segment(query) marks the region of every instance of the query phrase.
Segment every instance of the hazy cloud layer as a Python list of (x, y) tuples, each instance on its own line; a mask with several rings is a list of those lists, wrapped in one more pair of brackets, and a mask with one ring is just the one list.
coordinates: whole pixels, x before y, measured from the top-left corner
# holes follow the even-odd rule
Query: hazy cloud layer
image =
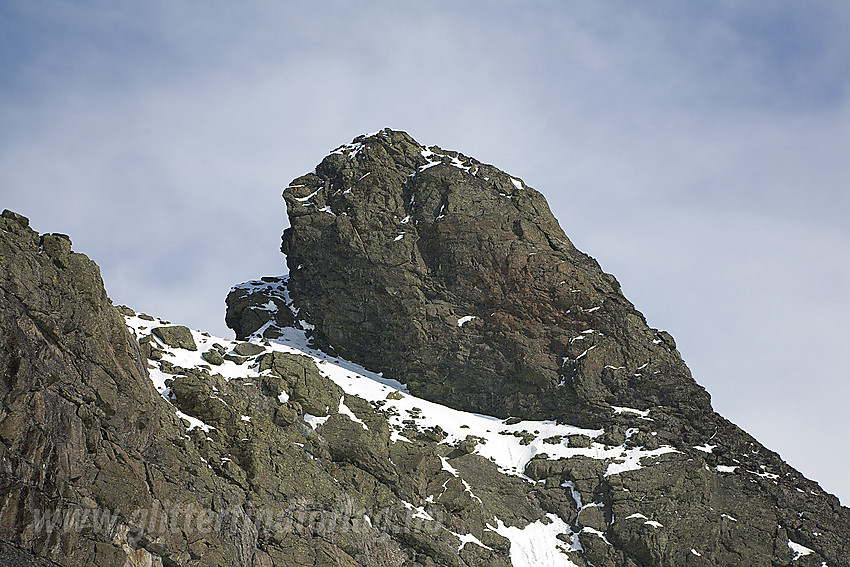
[(698, 381), (712, 393), (716, 408), (848, 503), (850, 459), (847, 354), (850, 349), (850, 235), (847, 222), (850, 179), (850, 5), (835, 2), (655, 3), (648, 7), (629, 2), (239, 2), (10, 2), (0, 4), (0, 204), (29, 216), (37, 230), (70, 233), (76, 248), (99, 262), (114, 301), (226, 336), (223, 300), (231, 284), (287, 271), (277, 243), (287, 220), (280, 193), (290, 180), (310, 170), (333, 147), (385, 126), (406, 130), (423, 143), (456, 149), (509, 171), (544, 193), (568, 235), (621, 281), (625, 292), (654, 326), (671, 330)]

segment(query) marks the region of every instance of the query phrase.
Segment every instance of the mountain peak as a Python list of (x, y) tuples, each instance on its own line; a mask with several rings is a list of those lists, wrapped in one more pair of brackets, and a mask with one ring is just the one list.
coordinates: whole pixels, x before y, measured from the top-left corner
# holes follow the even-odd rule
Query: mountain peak
[(73, 250), (67, 235), (35, 233), (25, 217), (7, 211), (0, 215), (0, 478), (4, 505), (0, 520), (0, 565), (114, 566), (143, 565), (247, 567), (335, 565), (389, 567), (475, 566), (570, 567), (846, 565), (850, 510), (712, 409), (707, 394), (691, 377), (668, 332), (653, 330), (592, 258), (574, 248), (550, 212), (543, 196), (516, 177), (456, 152), (421, 145), (402, 132), (384, 130), (340, 147), (284, 191), (291, 223), (282, 240), (291, 273), (235, 285), (227, 298), (227, 320), (238, 340), (217, 337), (110, 303), (95, 263)]
[(414, 393), (463, 409), (502, 416), (555, 419), (592, 425), (611, 416), (612, 407), (633, 407), (640, 410), (663, 406), (709, 412), (709, 397), (691, 378), (669, 335), (650, 328), (621, 292), (615, 278), (603, 272), (596, 261), (576, 249), (559, 226), (542, 195), (514, 176), (455, 151), (420, 145), (404, 132), (382, 130), (337, 148), (311, 173), (294, 180), (284, 192), (291, 225), (284, 233), (282, 246), (290, 269), (289, 291), (307, 321), (315, 325), (318, 342), (391, 377), (404, 377)]
[[(558, 437), (526, 439), (540, 455), (523, 465), (525, 476), (548, 486), (579, 487), (579, 497), (594, 498), (592, 506), (576, 502), (576, 518), (562, 514), (583, 546), (581, 557), (593, 565), (770, 565), (801, 561), (838, 561), (843, 552), (825, 541), (846, 541), (850, 535), (848, 513), (835, 499), (711, 408), (709, 394), (693, 379), (669, 333), (652, 328), (623, 294), (615, 277), (604, 272), (593, 258), (575, 248), (551, 212), (544, 197), (517, 177), (455, 151), (421, 145), (403, 131), (383, 130), (336, 148), (311, 172), (294, 180), (284, 191), (290, 223), (281, 242), (291, 274), (278, 282), (275, 294), (286, 297), (289, 307), (283, 320), (278, 308), (261, 311), (266, 294), (247, 289), (235, 290), (228, 299), (230, 320), (244, 321), (263, 312), (263, 318), (240, 330), (247, 335), (274, 337), (293, 320), (311, 337), (314, 346), (405, 384), (411, 394), (459, 410), (498, 417), (505, 424), (528, 420), (601, 430), (593, 442)], [(606, 467), (562, 448), (599, 443), (643, 450), (639, 469), (628, 468), (629, 459), (615, 459)]]

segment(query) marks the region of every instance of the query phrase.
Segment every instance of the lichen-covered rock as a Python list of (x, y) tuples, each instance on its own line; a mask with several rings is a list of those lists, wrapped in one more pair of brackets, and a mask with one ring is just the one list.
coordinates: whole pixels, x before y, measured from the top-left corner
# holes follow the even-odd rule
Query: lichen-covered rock
[(254, 356), (261, 353), (266, 350), (261, 346), (253, 343), (245, 342), (241, 342), (233, 348), (235, 353), (241, 356), (247, 357)]
[(285, 380), (287, 393), (292, 401), (298, 402), (306, 413), (316, 416), (323, 417), (336, 412), (343, 397), (343, 391), (338, 385), (321, 375), (312, 360), (304, 356), (287, 354), (279, 352), (270, 352), (261, 358), (259, 368), (261, 372), (268, 369), (274, 374), (281, 377)]
[(194, 351), (197, 347), (191, 332), (188, 327), (177, 325), (158, 327), (152, 329), (152, 333), (166, 345), (171, 347), (184, 349)]
[[(122, 565), (132, 557), (139, 560), (152, 554), (145, 548), (153, 543), (126, 536), (135, 510), (153, 507), (164, 495), (149, 483), (165, 468), (178, 479), (184, 457), (169, 440), (180, 436), (181, 425), (151, 384), (137, 343), (129, 333), (122, 317), (107, 298), (97, 266), (84, 255), (72, 252), (69, 238), (57, 235), (38, 236), (23, 217), (5, 210), (0, 220), (0, 366), (3, 375), (0, 384), (0, 494), (5, 504), (0, 519), (0, 539), (32, 557), (30, 565), (48, 564), (46, 558), (66, 565)], [(167, 547), (180, 547), (183, 535), (155, 530), (151, 534)], [(82, 510), (93, 508), (105, 523), (85, 529), (73, 527), (85, 520)], [(217, 538), (210, 538), (211, 548), (221, 543)]]
[(211, 349), (202, 353), (202, 358), (210, 364), (218, 366), (223, 364), (224, 360), (221, 353), (215, 349)]

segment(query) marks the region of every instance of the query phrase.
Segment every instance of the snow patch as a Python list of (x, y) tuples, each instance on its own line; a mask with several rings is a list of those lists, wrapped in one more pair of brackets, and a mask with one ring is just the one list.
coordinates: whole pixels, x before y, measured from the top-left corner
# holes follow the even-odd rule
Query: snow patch
[(787, 543), (788, 547), (796, 554), (792, 559), (792, 561), (800, 559), (802, 557), (813, 553), (813, 550), (795, 542), (789, 539)]
[(620, 447), (621, 451), (621, 456), (617, 457), (613, 463), (609, 464), (604, 475), (605, 477), (643, 468), (640, 461), (646, 457), (655, 457), (670, 453), (679, 452), (671, 447), (661, 447), (652, 451), (638, 448), (626, 449), (624, 445)]
[(207, 433), (211, 430), (215, 428), (194, 417), (188, 415), (184, 413), (179, 410), (175, 409), (176, 415), (180, 418), (185, 420), (189, 422), (189, 426), (188, 429), (191, 430), (195, 428), (198, 428)]
[(304, 421), (314, 429), (322, 425), (328, 420), (330, 416), (319, 417), (306, 413), (303, 416)]
[(615, 414), (630, 413), (639, 415), (641, 417), (648, 417), (650, 410), (641, 410), (633, 408), (613, 406), (611, 406), (613, 409)]
[(495, 527), (488, 524), (487, 528), (510, 540), (510, 556), (513, 567), (578, 567), (564, 552), (574, 550), (573, 546), (569, 548), (556, 536), (560, 534), (573, 534), (571, 527), (555, 514), (547, 514), (549, 521), (548, 525), (541, 520), (529, 524), (524, 528), (507, 526), (497, 517)]
[(460, 540), (460, 544), (458, 548), (458, 554), (467, 543), (473, 543), (485, 549), (491, 550), (493, 549), (484, 544), (476, 537), (472, 534), (461, 534), (454, 532), (450, 532), (454, 535)]
[(352, 421), (361, 425), (363, 429), (368, 431), (368, 426), (359, 418), (344, 404), (344, 396), (340, 398), (338, 413), (346, 416)]
[(301, 202), (301, 203), (306, 205), (307, 203), (306, 202), (313, 198), (315, 196), (319, 193), (320, 189), (317, 189), (317, 190), (310, 194), (304, 197), (294, 197), (294, 200)]

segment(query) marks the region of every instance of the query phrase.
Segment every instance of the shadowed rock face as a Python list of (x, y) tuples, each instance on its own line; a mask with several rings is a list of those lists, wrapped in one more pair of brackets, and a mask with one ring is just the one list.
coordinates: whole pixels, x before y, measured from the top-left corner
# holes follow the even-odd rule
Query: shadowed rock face
[(643, 409), (663, 405), (685, 413), (711, 413), (709, 395), (694, 382), (668, 334), (652, 329), (622, 294), (615, 278), (603, 272), (595, 260), (575, 248), (559, 226), (542, 195), (506, 173), (458, 153), (434, 147), (427, 150), (403, 132), (385, 130), (342, 147), (324, 159), (314, 172), (297, 179), (284, 191), (291, 227), (284, 232), (282, 248), (291, 271), (290, 294), (307, 320), (316, 326), (317, 339), (344, 355), (406, 382), (414, 393), (462, 409), (484, 412), (504, 417), (555, 418), (592, 425), (611, 415), (611, 405)]
[[(39, 235), (30, 229), (26, 218), (7, 211), (0, 219), (0, 346), (0, 403), (0, 448), (2, 452), (0, 533), (4, 541), (53, 559), (63, 559), (73, 564), (106, 565), (106, 557), (125, 557), (121, 549), (128, 534), (109, 531), (96, 535), (75, 530), (59, 533), (34, 529), (35, 515), (49, 514), (64, 502), (82, 508), (96, 508), (98, 503), (118, 512), (150, 504), (153, 499), (146, 487), (145, 458), (153, 463), (168, 462), (169, 451), (164, 455), (156, 448), (156, 439), (167, 429), (177, 430), (177, 421), (162, 414), (134, 338), (129, 333), (123, 319), (107, 299), (97, 266), (85, 256), (71, 251), (71, 242), (65, 235)], [(13, 546), (3, 551), (13, 557)]]

